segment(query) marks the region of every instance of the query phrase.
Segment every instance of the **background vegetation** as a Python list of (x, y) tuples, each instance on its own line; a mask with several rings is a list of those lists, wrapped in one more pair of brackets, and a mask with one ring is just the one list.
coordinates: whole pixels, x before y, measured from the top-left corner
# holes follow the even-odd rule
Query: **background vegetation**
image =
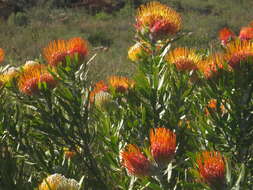
[[(133, 28), (135, 8), (142, 3), (148, 2), (148, 0), (100, 0), (96, 1), (52, 0), (42, 0), (38, 1), (30, 0), (21, 0), (17, 1), (7, 0), (0, 2), (0, 15), (2, 15), (0, 22), (0, 46), (5, 49), (7, 57), (7, 61), (12, 64), (19, 65), (30, 59), (36, 59), (41, 52), (42, 48), (46, 46), (49, 41), (60, 38), (64, 39), (75, 36), (83, 37), (88, 40), (92, 47), (104, 46), (106, 51), (100, 52), (96, 60), (91, 69), (91, 73), (92, 79), (97, 80), (114, 73), (127, 75), (132, 73), (136, 69), (132, 63), (126, 64), (127, 60), (127, 48), (133, 44), (134, 28)], [(178, 43), (187, 46), (197, 46), (201, 48), (210, 48), (217, 47), (217, 36), (218, 30), (225, 26), (229, 27), (237, 33), (241, 26), (248, 24), (253, 18), (251, 11), (253, 2), (249, 0), (225, 0), (221, 2), (220, 0), (161, 0), (160, 2), (165, 3), (173, 7), (182, 14), (184, 30), (193, 32), (191, 36), (181, 39)], [(2, 10), (7, 9), (11, 11), (6, 16)], [(94, 2), (97, 2), (97, 6), (94, 6)], [(86, 4), (80, 2), (88, 2)], [(107, 5), (111, 5), (109, 9)]]

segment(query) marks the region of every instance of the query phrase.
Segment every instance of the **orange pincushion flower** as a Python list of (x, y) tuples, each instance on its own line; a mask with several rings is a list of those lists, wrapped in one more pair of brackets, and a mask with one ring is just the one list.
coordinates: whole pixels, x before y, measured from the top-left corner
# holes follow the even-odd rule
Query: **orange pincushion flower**
[(165, 5), (155, 1), (156, 2), (151, 2), (141, 6), (138, 10), (137, 12), (136, 21), (137, 22), (136, 27), (138, 31), (142, 32), (148, 29), (148, 31), (157, 36), (160, 35), (176, 34), (181, 28), (182, 22), (181, 15), (171, 8)]
[(241, 41), (237, 40), (237, 41), (232, 42), (227, 45), (226, 52), (227, 52), (226, 57), (227, 60), (229, 65), (233, 68), (237, 68), (240, 64), (242, 62), (248, 61), (248, 60), (253, 58), (253, 42), (247, 41)]
[(158, 165), (163, 166), (167, 164), (171, 161), (175, 154), (176, 150), (176, 134), (169, 130), (170, 129), (162, 128), (158, 128), (154, 129), (151, 129), (150, 133), (151, 151), (152, 154), (155, 160)]
[(224, 67), (225, 58), (223, 54), (217, 53), (208, 57), (207, 59), (203, 60), (197, 65), (199, 70), (202, 72), (205, 77), (205, 78), (209, 79), (218, 74), (219, 69), (223, 69)]
[(198, 166), (198, 170), (200, 175), (205, 183), (210, 184), (208, 185), (216, 187), (219, 186), (219, 187), (225, 183), (225, 169), (226, 171), (224, 159), (220, 153), (215, 151), (211, 151), (211, 152), (206, 151), (201, 153), (197, 156), (197, 157), (196, 161)]
[(57, 66), (60, 62), (65, 63), (66, 56), (70, 56), (72, 59), (75, 54), (76, 54), (80, 57), (78, 57), (81, 61), (88, 53), (87, 42), (81, 38), (77, 37), (69, 40), (58, 40), (50, 42), (48, 46), (44, 48), (43, 52), (44, 56), (47, 61), (49, 65), (53, 66)]
[(45, 48), (44, 48), (43, 52), (44, 56), (47, 61), (48, 64), (52, 66), (57, 66), (60, 62), (64, 63), (65, 62), (65, 58), (67, 55), (67, 42), (64, 40), (57, 40), (50, 42), (48, 46)]
[(240, 31), (239, 38), (242, 40), (249, 40), (253, 39), (253, 27), (242, 27)]
[(88, 46), (86, 41), (79, 37), (74, 37), (76, 38), (72, 38), (67, 42), (67, 46), (68, 54), (72, 57), (76, 54), (78, 55), (80, 60), (82, 60), (87, 56), (88, 52), (88, 47), (86, 46)]
[(25, 70), (24, 71), (20, 76), (18, 80), (18, 86), (20, 91), (25, 94), (30, 95), (34, 95), (38, 94), (40, 90), (39, 88), (39, 84), (45, 83), (48, 89), (52, 89), (56, 87), (57, 83), (57, 82), (52, 75), (48, 72), (46, 67), (44, 65), (38, 64), (40, 65), (35, 65), (31, 66)]
[(0, 63), (2, 63), (4, 61), (5, 53), (3, 49), (1, 47), (0, 50)]
[(236, 36), (231, 30), (225, 27), (226, 28), (221, 29), (219, 32), (219, 39), (221, 42), (221, 44), (225, 46), (230, 40), (235, 38)]
[(122, 164), (127, 170), (129, 174), (140, 177), (147, 176), (148, 176), (151, 174), (152, 166), (150, 162), (141, 152), (139, 148), (135, 145), (130, 144), (126, 146), (125, 150), (123, 150), (120, 154), (122, 160)]
[(197, 70), (197, 66), (201, 59), (201, 57), (200, 56), (196, 54), (194, 49), (182, 48), (176, 48), (167, 55), (166, 60), (167, 60), (169, 64), (174, 64), (178, 70), (183, 71)]
[(102, 79), (101, 81), (100, 81), (95, 84), (93, 89), (90, 93), (90, 103), (94, 103), (96, 94), (101, 93), (99, 92), (104, 92), (108, 91), (108, 87)]
[(126, 92), (129, 88), (133, 88), (133, 87), (135, 84), (136, 83), (132, 80), (126, 77), (118, 76), (112, 76), (108, 78), (109, 85), (117, 91), (115, 92), (119, 92), (123, 93)]

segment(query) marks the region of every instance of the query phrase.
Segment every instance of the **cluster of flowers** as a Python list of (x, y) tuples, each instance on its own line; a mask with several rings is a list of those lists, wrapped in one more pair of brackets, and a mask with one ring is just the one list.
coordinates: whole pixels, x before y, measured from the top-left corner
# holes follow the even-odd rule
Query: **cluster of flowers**
[[(128, 173), (137, 177), (156, 176), (161, 169), (163, 170), (173, 159), (176, 153), (176, 134), (168, 129), (164, 128), (157, 128), (150, 131), (150, 148), (151, 154), (155, 163), (151, 162), (141, 151), (136, 145), (131, 144), (127, 145), (120, 155), (122, 161), (122, 165), (126, 168)], [(219, 185), (224, 184), (225, 174), (225, 163), (224, 158), (219, 152), (213, 151), (205, 151), (198, 154), (196, 160), (198, 171), (200, 175), (202, 181), (210, 185)]]
[[(253, 58), (253, 43), (251, 40), (253, 37), (253, 25), (252, 23), (248, 26), (242, 28), (238, 39), (233, 32), (226, 28), (221, 30), (219, 36), (221, 43), (225, 46), (224, 52), (218, 52), (208, 55), (207, 57), (197, 53), (196, 49), (184, 47), (178, 47), (167, 53), (165, 60), (168, 64), (174, 64), (179, 71), (188, 71), (197, 70), (204, 75), (205, 78), (209, 79), (215, 77), (222, 70), (232, 71), (238, 68), (241, 62), (247, 61)], [(152, 2), (140, 7), (136, 16), (137, 26), (137, 32), (142, 31), (160, 37), (157, 39), (162, 39), (171, 34), (176, 34), (181, 28), (181, 18), (179, 14), (167, 6), (157, 2)], [(139, 41), (129, 49), (128, 54), (129, 59), (135, 62), (140, 61), (141, 57), (146, 55), (150, 55), (152, 51), (147, 43), (142, 41)]]
[(129, 90), (134, 88), (135, 83), (134, 80), (132, 80), (126, 77), (120, 76), (109, 76), (106, 81), (102, 80), (98, 82), (94, 85), (93, 89), (90, 94), (90, 101), (93, 105), (95, 103), (96, 106), (101, 107), (106, 106), (106, 104), (110, 103), (112, 98), (111, 93), (112, 92), (120, 93), (124, 94), (128, 92)]
[[(151, 55), (155, 50), (159, 52), (161, 45), (166, 44), (170, 35), (174, 35), (181, 30), (182, 22), (181, 16), (171, 8), (158, 2), (151, 2), (140, 7), (137, 12), (136, 23), (137, 34), (141, 36), (139, 41), (129, 49), (128, 54), (129, 59), (134, 62), (139, 62), (144, 57)], [(252, 57), (253, 53), (252, 42), (248, 41), (249, 38), (244, 37), (234, 41), (225, 47), (225, 52), (221, 52), (215, 53), (206, 57), (197, 53), (197, 50), (184, 47), (176, 48), (168, 52), (165, 56), (165, 61), (169, 64), (175, 65), (178, 71), (198, 71), (203, 74), (206, 79), (212, 78), (218, 74), (219, 70), (228, 68), (228, 71), (232, 71), (237, 68), (240, 62)], [(151, 145), (150, 148), (151, 154), (155, 163), (152, 163), (140, 150), (137, 146), (130, 144), (121, 152), (122, 164), (127, 170), (129, 174), (140, 177), (147, 176), (153, 176), (157, 174), (157, 169), (168, 165), (172, 160), (176, 152), (176, 135), (168, 129), (162, 128), (151, 129), (150, 136)], [(219, 152), (213, 151), (205, 151), (198, 154), (196, 160), (198, 171), (202, 181), (212, 186), (215, 186), (224, 184), (225, 178), (225, 159)], [(207, 106), (206, 114), (209, 114), (208, 110), (212, 110), (217, 109), (217, 100), (211, 99)], [(144, 40), (142, 40), (148, 37), (153, 45)], [(224, 107), (220, 108), (224, 111)]]
[[(48, 46), (44, 48), (44, 56), (48, 64), (41, 64), (35, 61), (27, 61), (26, 64), (18, 68), (11, 67), (0, 75), (0, 85), (3, 86), (12, 83), (16, 84), (20, 92), (30, 96), (38, 94), (41, 90), (46, 89), (54, 89), (57, 85), (57, 81), (52, 73), (56, 73), (54, 74), (57, 75), (56, 71), (56, 67), (60, 64), (64, 66), (66, 63), (66, 59), (67, 55), (72, 61), (77, 56), (79, 63), (87, 56), (88, 52), (87, 42), (81, 38), (77, 37), (69, 40), (59, 40), (50, 42)], [(0, 48), (0, 64), (4, 59), (4, 51)]]

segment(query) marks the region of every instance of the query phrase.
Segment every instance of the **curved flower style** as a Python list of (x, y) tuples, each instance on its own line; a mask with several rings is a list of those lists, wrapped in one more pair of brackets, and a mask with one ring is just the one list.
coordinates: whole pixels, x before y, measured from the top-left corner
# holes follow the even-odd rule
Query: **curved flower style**
[(226, 28), (221, 29), (219, 32), (219, 39), (221, 42), (221, 44), (225, 46), (230, 40), (235, 38), (236, 36), (231, 30), (225, 27)]
[(219, 70), (224, 68), (224, 65), (225, 59), (224, 55), (220, 53), (215, 53), (217, 54), (210, 55), (207, 59), (203, 60), (197, 65), (199, 70), (202, 72), (205, 77), (205, 78), (210, 79), (217, 75)]
[(95, 84), (93, 89), (90, 93), (90, 103), (94, 103), (95, 99), (95, 97), (98, 93), (102, 92), (106, 92), (108, 91), (108, 87), (104, 81), (102, 80), (100, 81)]
[(141, 6), (140, 7), (137, 12), (136, 21), (137, 22), (136, 27), (138, 31), (142, 33), (149, 32), (155, 36), (160, 36), (172, 34), (176, 34), (181, 28), (182, 22), (181, 15), (171, 8), (165, 5), (155, 1), (156, 2), (151, 2)]
[(122, 164), (127, 170), (130, 175), (133, 175), (138, 177), (142, 177), (151, 175), (152, 166), (150, 162), (141, 152), (139, 148), (135, 145), (130, 144), (126, 146), (125, 150), (123, 150), (120, 154), (122, 160)]
[(3, 49), (1, 47), (0, 49), (0, 63), (2, 63), (3, 62), (5, 57), (5, 53)]
[(182, 48), (181, 47), (173, 50), (167, 55), (166, 59), (169, 64), (174, 64), (178, 70), (183, 71), (187, 71), (196, 70), (197, 68), (197, 66), (201, 60), (201, 58), (200, 56), (196, 54), (194, 49)]
[(108, 78), (109, 86), (110, 86), (115, 89), (116, 92), (124, 93), (128, 91), (128, 89), (133, 88), (135, 84), (136, 83), (132, 80), (126, 77), (118, 76), (111, 76)]
[(211, 151), (211, 152), (206, 151), (201, 153), (197, 156), (197, 157), (196, 161), (198, 166), (198, 170), (200, 175), (204, 182), (211, 186), (218, 187), (222, 186), (225, 182), (225, 169), (226, 171), (224, 159), (220, 153), (215, 151)]
[(19, 76), (18, 83), (18, 87), (21, 92), (27, 95), (34, 95), (38, 94), (40, 90), (39, 88), (39, 84), (45, 83), (47, 88), (50, 89), (56, 88), (57, 82), (52, 75), (48, 72), (46, 67), (44, 65), (38, 64), (39, 65), (35, 65), (31, 66), (23, 71), (23, 73)]
[(151, 129), (150, 133), (151, 151), (152, 154), (157, 164), (162, 167), (167, 165), (173, 158), (175, 154), (176, 150), (176, 134), (169, 130), (170, 129), (162, 128), (157, 128), (155, 129)]
[(241, 41), (237, 40), (237, 41), (232, 42), (228, 44), (226, 50), (227, 54), (226, 55), (226, 59), (231, 67), (235, 69), (236, 68), (241, 65), (239, 64), (242, 62), (244, 62), (250, 60), (253, 58), (253, 42), (249, 41)]
[(54, 174), (49, 176), (45, 179), (43, 181), (39, 186), (39, 190), (77, 190), (81, 187), (80, 186), (77, 181), (73, 179), (69, 179), (64, 176), (60, 174)]
[(76, 53), (77, 54), (80, 62), (86, 57), (88, 53), (87, 42), (81, 38), (77, 37), (69, 40), (56, 40), (49, 43), (47, 47), (44, 48), (43, 52), (44, 56), (47, 61), (48, 64), (52, 66), (56, 66), (60, 63), (65, 63), (66, 61), (66, 56), (70, 56), (72, 59)]
[(253, 27), (242, 27), (240, 31), (239, 38), (242, 40), (249, 40), (253, 39)]

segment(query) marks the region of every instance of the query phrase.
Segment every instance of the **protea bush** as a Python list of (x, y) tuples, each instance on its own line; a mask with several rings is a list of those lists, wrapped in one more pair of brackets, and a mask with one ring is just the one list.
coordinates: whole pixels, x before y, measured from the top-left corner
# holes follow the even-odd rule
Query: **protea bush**
[(96, 56), (91, 53), (87, 40), (76, 37), (67, 40), (59, 39), (51, 42), (42, 51), (43, 59), (34, 60), (15, 68), (11, 65), (6, 65), (4, 49), (0, 49), (0, 61), (1, 65), (0, 84), (0, 189), (67, 190), (86, 189), (94, 190), (101, 189), (106, 190), (145, 189), (150, 190), (187, 189), (228, 190), (251, 189), (253, 185), (253, 74), (253, 55), (252, 24), (242, 27), (238, 36), (228, 28), (222, 29), (219, 34), (220, 44), (220, 51), (202, 50), (197, 48), (179, 47), (174, 43), (189, 34), (182, 31), (183, 22), (180, 14), (166, 5), (156, 2), (150, 2), (140, 7), (137, 11), (135, 27), (136, 31), (135, 45), (128, 50), (129, 60), (136, 64), (136, 72), (131, 76), (119, 76), (113, 75), (100, 81), (88, 81), (89, 68)]

